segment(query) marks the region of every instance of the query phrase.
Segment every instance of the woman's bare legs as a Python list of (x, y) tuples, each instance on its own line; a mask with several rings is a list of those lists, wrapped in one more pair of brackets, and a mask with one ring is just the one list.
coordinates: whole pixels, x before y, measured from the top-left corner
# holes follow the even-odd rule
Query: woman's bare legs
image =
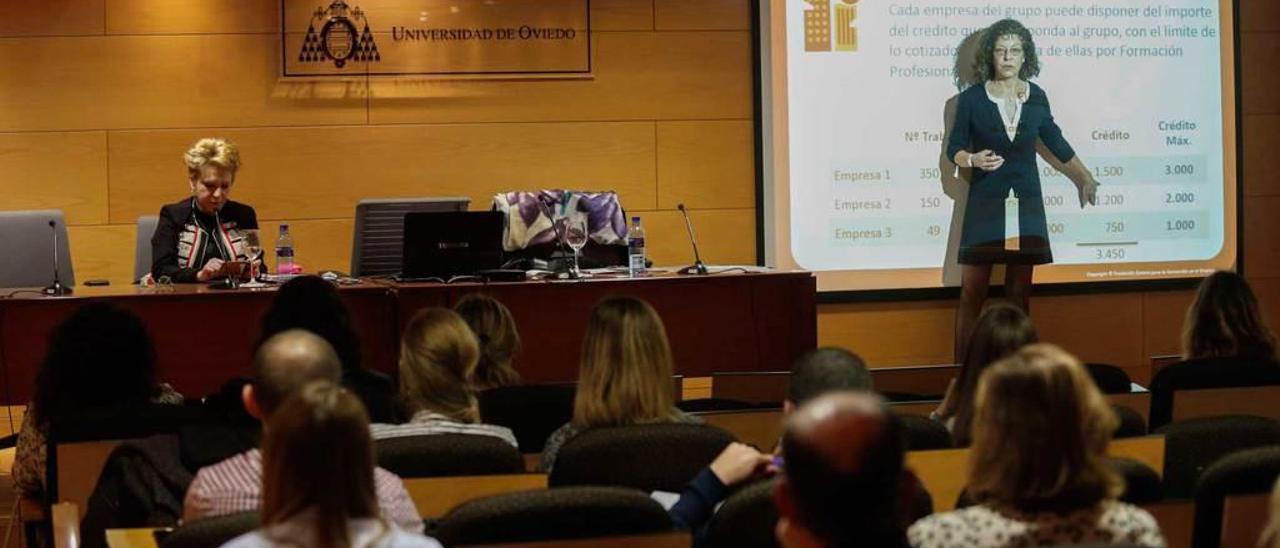
[(1005, 295), (1008, 300), (1030, 315), (1029, 300), (1031, 292), (1034, 265), (1028, 264), (1008, 264), (1005, 275)]
[(991, 264), (961, 264), (961, 290), (960, 301), (956, 314), (954, 350), (956, 363), (962, 363), (964, 358), (970, 333), (978, 317), (989, 290), (989, 282), (992, 268)]

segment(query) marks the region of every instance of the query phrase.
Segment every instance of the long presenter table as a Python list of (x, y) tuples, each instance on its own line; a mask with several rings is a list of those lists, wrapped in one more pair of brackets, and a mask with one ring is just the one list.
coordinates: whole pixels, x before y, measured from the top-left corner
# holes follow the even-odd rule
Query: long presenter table
[[(763, 273), (730, 273), (700, 277), (661, 275), (642, 278), (602, 278), (571, 282), (465, 283), (457, 284), (366, 282), (339, 288), (361, 336), (365, 366), (389, 373), (394, 373), (400, 329), (419, 308), (451, 305), (467, 293), (482, 292), (495, 296), (513, 311), (525, 347), (516, 357), (516, 367), (528, 382), (567, 382), (576, 379), (579, 348), (592, 305), (607, 295), (634, 295), (652, 303), (665, 321), (679, 374), (702, 376), (718, 370), (755, 371), (787, 369), (795, 358), (816, 345), (815, 279), (809, 273), (771, 272)], [(156, 343), (158, 358), (158, 377), (186, 395), (199, 397), (213, 392), (230, 377), (247, 376), (261, 321), (275, 294), (274, 289), (209, 290), (202, 285), (181, 285), (163, 289), (128, 287), (78, 287), (72, 297), (50, 298), (26, 293), (0, 300), (0, 363), (4, 364), (1, 397), (5, 405), (29, 402), (52, 329), (78, 307), (90, 301), (108, 301), (140, 315)]]

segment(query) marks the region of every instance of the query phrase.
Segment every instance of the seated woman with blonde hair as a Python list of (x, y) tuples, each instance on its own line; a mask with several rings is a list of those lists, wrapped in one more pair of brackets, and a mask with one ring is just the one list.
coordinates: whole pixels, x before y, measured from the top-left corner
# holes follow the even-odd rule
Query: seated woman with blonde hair
[(1071, 544), (1122, 543), (1161, 547), (1166, 543), (1154, 518), (1143, 509), (1118, 501), (1124, 482), (1107, 461), (1106, 450), (1118, 420), (1080, 361), (1054, 345), (1034, 344), (991, 366), (980, 378), (976, 396), (972, 446), (970, 450), (967, 493), (979, 505), (922, 518), (908, 529), (909, 543), (915, 547), (966, 546), (981, 547), (1032, 546)]
[(400, 530), (381, 514), (374, 482), (374, 451), (368, 428), (368, 417), (359, 399), (350, 392), (330, 382), (320, 381), (308, 385), (287, 399), (271, 417), (263, 444), (261, 528), (232, 540), (224, 546), (243, 548), (266, 546), (295, 546), (321, 548), (389, 547), (438, 548), (439, 544), (432, 539)]
[(544, 471), (551, 470), (560, 449), (568, 440), (592, 428), (671, 422), (700, 423), (700, 419), (683, 413), (674, 406), (673, 359), (664, 325), (657, 313), (648, 303), (634, 297), (608, 297), (596, 305), (589, 320), (581, 351), (579, 375), (572, 420), (552, 433), (547, 440), (538, 468)]
[(196, 141), (184, 155), (190, 194), (161, 208), (157, 226), (151, 240), (153, 261), (150, 274), (155, 281), (165, 278), (175, 283), (205, 282), (231, 273), (227, 269), (234, 263), (261, 259), (251, 256), (246, 235), (259, 229), (256, 213), (252, 207), (229, 199), (241, 164), (239, 149), (231, 142), (218, 138), (206, 138)]
[(518, 448), (518, 444), (511, 430), (504, 427), (480, 423), (478, 403), (470, 382), (479, 359), (479, 346), (475, 336), (464, 320), (456, 313), (446, 308), (426, 308), (415, 314), (406, 327), (401, 343), (399, 366), (400, 399), (409, 419), (408, 423), (399, 425), (375, 424), (371, 428), (374, 439), (395, 437), (449, 434), (484, 435), (498, 438)]

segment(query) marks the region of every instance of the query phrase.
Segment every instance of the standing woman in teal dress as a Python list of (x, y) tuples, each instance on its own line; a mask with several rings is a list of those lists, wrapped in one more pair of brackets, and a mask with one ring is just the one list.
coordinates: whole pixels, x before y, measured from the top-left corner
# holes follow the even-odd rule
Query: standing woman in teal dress
[[(967, 339), (986, 298), (993, 264), (1006, 264), (1005, 297), (1028, 312), (1034, 265), (1052, 263), (1042, 192), (1036, 159), (1038, 150), (1059, 162), (1053, 165), (1076, 184), (1080, 205), (1096, 204), (1097, 181), (1077, 156), (1053, 118), (1045, 91), (1029, 81), (1040, 73), (1039, 61), (1030, 31), (1016, 20), (1004, 19), (985, 30), (980, 42), (975, 66), (981, 85), (973, 85), (959, 94), (955, 119), (947, 144), (947, 157), (960, 167), (972, 169), (958, 257), (961, 264), (962, 292), (956, 323), (956, 360), (964, 361)], [(1017, 245), (1006, 244), (1005, 201), (1011, 191), (1019, 199)]]

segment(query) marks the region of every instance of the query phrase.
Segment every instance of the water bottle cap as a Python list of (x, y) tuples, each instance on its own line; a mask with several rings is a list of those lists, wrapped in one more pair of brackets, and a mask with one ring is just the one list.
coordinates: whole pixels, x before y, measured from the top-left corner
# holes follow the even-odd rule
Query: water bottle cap
[(640, 221), (640, 217), (638, 216), (633, 216), (632, 219), (631, 218), (633, 224), (638, 224)]
[(280, 223), (280, 230), (283, 232), (287, 232), (289, 227), (290, 226), (286, 223), (282, 223), (281, 225)]

